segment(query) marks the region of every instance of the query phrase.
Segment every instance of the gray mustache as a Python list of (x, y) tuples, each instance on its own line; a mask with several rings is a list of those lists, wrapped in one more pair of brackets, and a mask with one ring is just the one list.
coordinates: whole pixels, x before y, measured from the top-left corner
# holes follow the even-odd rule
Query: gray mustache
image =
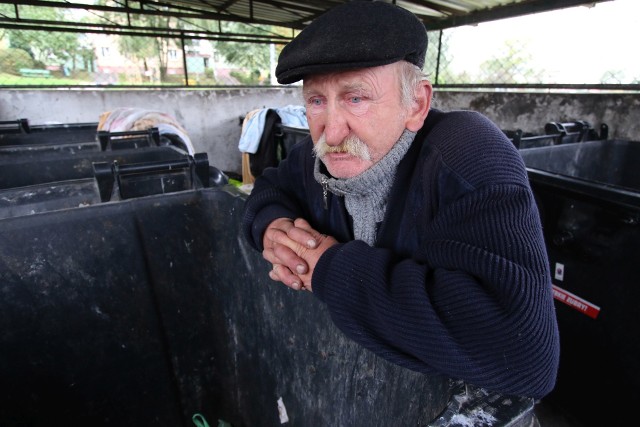
[(360, 138), (353, 134), (348, 135), (342, 142), (342, 143), (336, 146), (331, 146), (326, 143), (326, 135), (323, 133), (313, 148), (315, 155), (321, 159), (327, 154), (332, 153), (347, 153), (366, 161), (371, 161), (371, 155), (368, 147)]

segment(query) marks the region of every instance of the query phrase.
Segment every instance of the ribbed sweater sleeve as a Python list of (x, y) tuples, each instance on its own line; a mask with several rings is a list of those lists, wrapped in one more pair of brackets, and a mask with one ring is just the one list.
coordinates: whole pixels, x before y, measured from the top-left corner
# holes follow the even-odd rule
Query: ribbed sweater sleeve
[[(510, 230), (521, 229), (526, 220), (517, 215), (527, 203), (517, 201), (524, 191), (519, 188), (504, 188), (494, 201), (497, 205), (504, 204), (500, 212), (486, 206), (479, 211), (472, 206), (483, 202), (480, 194), (464, 199), (452, 206), (431, 226), (426, 241), (413, 259), (399, 259), (389, 250), (373, 248), (358, 240), (335, 246), (320, 259), (313, 276), (314, 293), (329, 306), (334, 321), (343, 332), (369, 349), (393, 362), (417, 371), (442, 373), (494, 391), (539, 398), (547, 394), (554, 386), (558, 354), (556, 326), (548, 281), (544, 266), (544, 253), (536, 243), (535, 233), (519, 231), (515, 242)], [(498, 188), (484, 190), (495, 194)], [(523, 266), (522, 259), (530, 260)], [(467, 212), (476, 212), (471, 218)]]
[(306, 187), (315, 183), (304, 180), (312, 174), (312, 168), (299, 167), (306, 164), (313, 165), (310, 161), (311, 151), (311, 143), (310, 138), (298, 148), (306, 148), (293, 150), (288, 158), (281, 162), (278, 168), (266, 168), (261, 176), (255, 181), (253, 189), (245, 204), (242, 226), (243, 233), (247, 241), (256, 249), (262, 251), (262, 240), (264, 232), (269, 224), (274, 220), (280, 218), (291, 218), (308, 217), (309, 209), (305, 207), (299, 195), (307, 193)]

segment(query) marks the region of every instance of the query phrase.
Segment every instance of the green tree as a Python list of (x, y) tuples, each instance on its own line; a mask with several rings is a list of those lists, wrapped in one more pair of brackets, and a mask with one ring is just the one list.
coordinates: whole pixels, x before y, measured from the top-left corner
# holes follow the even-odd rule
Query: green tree
[(480, 74), (477, 83), (540, 83), (544, 81), (545, 74), (544, 70), (537, 69), (532, 66), (533, 58), (526, 48), (526, 43), (521, 41), (507, 40), (501, 52), (495, 55), (490, 59), (480, 64)]
[[(227, 63), (246, 69), (244, 76), (235, 75), (244, 83), (248, 84), (257, 83), (264, 79), (269, 78), (270, 70), (270, 45), (265, 43), (235, 42), (217, 41), (214, 45), (215, 50), (222, 55)], [(222, 26), (223, 31), (229, 33), (234, 33), (262, 35), (275, 34), (284, 35), (284, 31), (291, 31), (280, 27), (249, 25), (233, 22), (225, 22)], [(276, 47), (276, 58), (283, 46), (280, 45)]]
[(21, 49), (9, 48), (0, 50), (0, 72), (18, 75), (21, 68), (34, 68), (34, 60), (27, 52)]
[(95, 71), (94, 67), (95, 53), (95, 48), (93, 44), (89, 41), (85, 35), (79, 36), (78, 48), (73, 58), (73, 70), (77, 69), (77, 61), (81, 61), (83, 65), (83, 69), (89, 72)]
[[(181, 49), (179, 39), (175, 39), (163, 37), (146, 37), (122, 36), (118, 38), (118, 46), (122, 55), (140, 63), (144, 72), (149, 71), (149, 60), (154, 57), (157, 62), (161, 82), (167, 81), (167, 73), (169, 58), (169, 51)], [(143, 17), (142, 20), (148, 23), (140, 23), (140, 25), (156, 25), (160, 22), (168, 28), (170, 19), (159, 21), (158, 17)]]
[(600, 82), (602, 84), (620, 84), (625, 82), (625, 75), (624, 71), (620, 70), (609, 70), (604, 73), (601, 77)]
[(157, 58), (161, 81), (165, 81), (168, 58), (167, 54), (168, 50), (167, 43), (163, 43), (156, 37), (151, 39), (144, 37), (123, 36), (118, 38), (118, 46), (121, 53), (126, 57), (142, 64), (142, 67), (145, 72), (149, 70), (148, 58)]
[(440, 31), (430, 31), (428, 34), (428, 46), (425, 61), (424, 71), (434, 84), (468, 83), (464, 76), (456, 75), (451, 71), (450, 66), (452, 60), (449, 51), (449, 45), (450, 33), (444, 31), (440, 38)]
[[(161, 83), (167, 81), (167, 71), (169, 60), (169, 52), (173, 50), (183, 51), (180, 39), (168, 37), (150, 36), (119, 36), (118, 41), (118, 47), (121, 54), (133, 61), (138, 63), (144, 72), (149, 71), (152, 66), (151, 61), (154, 60), (157, 64)], [(100, 19), (113, 24), (113, 23), (140, 28), (169, 29), (179, 30), (190, 27), (190, 22), (180, 18), (138, 14), (127, 14), (104, 12), (99, 15)], [(108, 4), (110, 0), (99, 0), (98, 4)], [(193, 43), (189, 40), (185, 40), (185, 47)]]
[[(33, 59), (39, 62), (41, 66), (50, 65), (60, 65), (73, 57), (74, 53), (79, 47), (77, 35), (72, 33), (31, 30), (6, 30), (5, 35), (8, 38), (10, 47), (24, 50), (30, 54)], [(20, 9), (20, 16), (24, 19), (34, 19), (50, 21), (60, 21), (64, 20), (64, 11), (54, 8), (42, 7), (22, 6)]]

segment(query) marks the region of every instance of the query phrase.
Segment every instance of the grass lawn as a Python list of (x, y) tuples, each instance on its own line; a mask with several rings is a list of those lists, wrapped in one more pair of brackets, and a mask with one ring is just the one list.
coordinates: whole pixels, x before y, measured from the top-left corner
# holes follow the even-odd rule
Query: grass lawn
[(49, 86), (52, 85), (80, 85), (95, 84), (91, 81), (68, 78), (60, 78), (53, 76), (48, 78), (42, 77), (25, 77), (4, 73), (0, 73), (0, 86), (5, 85), (17, 86), (20, 85), (30, 86), (45, 85)]
[[(0, 87), (5, 86), (73, 86), (81, 85), (84, 86), (91, 85), (96, 87), (125, 85), (146, 86), (156, 86), (161, 85), (169, 87), (176, 86), (182, 87), (185, 80), (176, 78), (171, 81), (166, 81), (162, 84), (157, 82), (120, 82), (116, 83), (100, 82), (96, 83), (93, 79), (89, 78), (82, 79), (78, 78), (71, 78), (51, 76), (52, 77), (24, 77), (0, 72)], [(189, 85), (196, 86), (214, 86), (218, 83), (214, 79), (200, 78), (199, 80), (189, 79)]]

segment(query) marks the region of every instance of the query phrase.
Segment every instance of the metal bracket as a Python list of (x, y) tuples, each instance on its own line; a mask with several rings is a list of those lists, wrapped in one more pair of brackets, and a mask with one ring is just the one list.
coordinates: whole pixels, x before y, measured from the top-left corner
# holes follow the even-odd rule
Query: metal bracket
[(158, 128), (153, 127), (145, 130), (137, 131), (116, 132), (102, 131), (98, 131), (97, 136), (102, 151), (110, 150), (134, 148), (153, 146), (160, 146), (160, 134)]

